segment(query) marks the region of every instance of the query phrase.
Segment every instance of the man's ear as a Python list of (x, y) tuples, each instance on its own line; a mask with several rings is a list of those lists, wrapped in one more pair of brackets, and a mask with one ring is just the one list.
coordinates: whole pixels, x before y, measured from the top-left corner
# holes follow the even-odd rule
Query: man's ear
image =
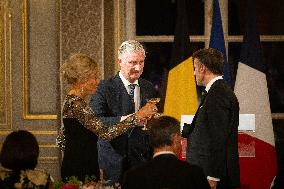
[(205, 72), (207, 68), (205, 68), (207, 67), (203, 64), (200, 65), (200, 70), (201, 72)]
[(173, 144), (175, 148), (180, 148), (181, 136), (181, 134), (177, 133), (172, 136)]

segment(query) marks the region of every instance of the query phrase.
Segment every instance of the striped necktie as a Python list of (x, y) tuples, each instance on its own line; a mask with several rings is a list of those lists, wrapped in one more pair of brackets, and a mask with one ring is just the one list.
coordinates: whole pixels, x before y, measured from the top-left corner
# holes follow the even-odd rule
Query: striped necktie
[(129, 94), (131, 98), (131, 99), (134, 103), (134, 92), (136, 85), (137, 84), (130, 84), (129, 87), (130, 91), (129, 89)]

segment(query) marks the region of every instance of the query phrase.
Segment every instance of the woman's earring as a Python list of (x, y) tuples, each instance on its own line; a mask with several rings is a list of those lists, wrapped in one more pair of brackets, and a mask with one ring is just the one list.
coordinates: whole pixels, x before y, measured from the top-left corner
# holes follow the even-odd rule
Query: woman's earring
[(81, 94), (85, 93), (84, 92), (84, 88), (82, 86), (80, 90)]

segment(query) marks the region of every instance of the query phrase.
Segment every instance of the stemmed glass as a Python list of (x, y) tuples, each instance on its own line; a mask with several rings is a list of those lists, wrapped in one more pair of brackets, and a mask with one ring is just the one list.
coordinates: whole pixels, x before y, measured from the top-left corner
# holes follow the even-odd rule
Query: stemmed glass
[(156, 104), (160, 102), (160, 98), (149, 98), (151, 99), (147, 99), (147, 104), (148, 102), (151, 103), (156, 103)]
[[(155, 103), (156, 104), (160, 102), (160, 98), (150, 98), (152, 99), (147, 99), (147, 103)], [(147, 130), (149, 129), (146, 127), (147, 123), (147, 121), (143, 126), (142, 130), (146, 131)], [(155, 117), (153, 118), (158, 117), (162, 115), (159, 113), (155, 113), (153, 117)]]

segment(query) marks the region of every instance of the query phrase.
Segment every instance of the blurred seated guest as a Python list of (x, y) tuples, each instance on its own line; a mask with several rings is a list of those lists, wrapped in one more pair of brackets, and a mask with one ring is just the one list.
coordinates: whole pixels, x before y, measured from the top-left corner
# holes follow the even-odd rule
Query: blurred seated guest
[(39, 148), (38, 143), (34, 135), (27, 131), (21, 130), (17, 131), (14, 131), (7, 136), (3, 144), (2, 149), (0, 155), (0, 164), (7, 170), (0, 170), (0, 189), (33, 189), (37, 188), (44, 189), (49, 189), (53, 188), (53, 183), (52, 183), (50, 175), (44, 171), (40, 170), (35, 170), (38, 160), (39, 152)]
[(152, 160), (148, 162), (143, 165), (131, 169), (125, 173), (123, 182), (122, 189), (146, 189), (159, 189), (163, 188), (176, 189), (205, 189), (210, 188), (207, 180), (201, 168), (199, 167), (180, 160), (176, 157), (179, 152), (181, 147), (180, 141), (181, 139), (180, 129), (180, 125), (179, 121), (174, 118), (167, 116), (162, 116), (149, 121), (150, 134), (150, 138), (152, 146), (154, 150), (154, 155)]
[(135, 122), (150, 116), (155, 105), (149, 103), (134, 114), (132, 114), (123, 121), (110, 127), (106, 127), (88, 105), (87, 100), (88, 96), (96, 91), (97, 86), (100, 81), (100, 69), (97, 63), (87, 55), (78, 53), (71, 56), (63, 63), (60, 69), (61, 74), (68, 86), (62, 112), (63, 128), (61, 134), (59, 143), (64, 153), (61, 170), (61, 177), (65, 179), (72, 176), (76, 176), (79, 180), (84, 181), (86, 176), (100, 178), (99, 171), (98, 161), (97, 142), (98, 136), (106, 140), (111, 140), (125, 132), (129, 129), (134, 127)]

